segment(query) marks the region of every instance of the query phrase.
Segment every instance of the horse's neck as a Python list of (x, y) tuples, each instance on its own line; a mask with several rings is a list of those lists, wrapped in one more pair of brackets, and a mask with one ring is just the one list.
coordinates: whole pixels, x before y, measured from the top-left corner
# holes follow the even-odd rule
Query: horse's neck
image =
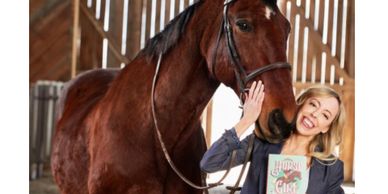
[(186, 133), (192, 133), (193, 125), (197, 124), (200, 116), (203, 110), (220, 83), (212, 79), (211, 80), (205, 60), (199, 55), (199, 46), (196, 45), (197, 48), (179, 48), (179, 44), (175, 51), (170, 52), (163, 61), (159, 78), (155, 95), (157, 114), (161, 130), (165, 135), (166, 142), (175, 142), (182, 132)]
[[(186, 28), (185, 33), (181, 35), (179, 42), (165, 54), (163, 56), (156, 86), (155, 97), (156, 110), (159, 126), (167, 142), (175, 142), (181, 132), (198, 122), (201, 113), (219, 85), (219, 82), (211, 78), (206, 62), (201, 53), (200, 44), (205, 27), (209, 22), (208, 18), (203, 18), (200, 15), (207, 10), (198, 9)], [(152, 79), (157, 61), (156, 59), (152, 60), (149, 64), (145, 64), (149, 56), (139, 55), (123, 71), (113, 85), (118, 85), (122, 88), (112, 89), (111, 95), (127, 101), (142, 100), (147, 105), (135, 105), (138, 106), (143, 106), (143, 111), (149, 111), (150, 102), (149, 97)], [(147, 93), (133, 95), (134, 90), (146, 92)], [(153, 126), (152, 119), (149, 118), (150, 126)], [(125, 83), (128, 85), (119, 84), (117, 83)], [(132, 96), (137, 96), (137, 100)]]

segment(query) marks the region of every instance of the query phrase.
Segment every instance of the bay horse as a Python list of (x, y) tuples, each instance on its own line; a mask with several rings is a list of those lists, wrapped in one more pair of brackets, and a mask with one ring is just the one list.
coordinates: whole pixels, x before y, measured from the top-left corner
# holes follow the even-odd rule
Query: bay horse
[[(221, 82), (231, 88), (239, 95), (254, 81), (262, 80), (265, 86), (266, 98), (255, 131), (257, 136), (271, 142), (278, 141), (289, 132), (296, 108), (294, 97), (290, 70), (286, 66), (267, 65), (286, 62), (286, 48), (290, 25), (286, 18), (280, 13), (275, 0), (201, 0), (190, 6), (170, 22), (163, 31), (150, 40), (134, 59), (121, 70), (103, 69), (92, 70), (81, 74), (66, 84), (63, 94), (60, 100), (57, 127), (53, 141), (51, 167), (54, 179), (62, 194), (142, 193), (153, 194), (198, 194), (203, 191), (191, 187), (181, 180), (171, 169), (166, 160), (156, 135), (152, 114), (151, 104), (154, 103), (159, 127), (168, 152), (176, 166), (182, 174), (196, 184), (202, 184), (199, 162), (206, 149), (200, 118), (202, 112)], [(152, 103), (150, 93), (157, 62), (160, 67)]]

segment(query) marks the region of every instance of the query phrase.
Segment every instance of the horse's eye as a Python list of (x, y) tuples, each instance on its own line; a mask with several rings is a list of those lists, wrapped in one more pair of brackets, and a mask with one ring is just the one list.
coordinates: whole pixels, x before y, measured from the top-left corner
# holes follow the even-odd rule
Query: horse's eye
[(239, 28), (240, 30), (244, 32), (248, 32), (252, 31), (253, 28), (252, 27), (246, 20), (240, 20), (236, 22), (236, 24)]

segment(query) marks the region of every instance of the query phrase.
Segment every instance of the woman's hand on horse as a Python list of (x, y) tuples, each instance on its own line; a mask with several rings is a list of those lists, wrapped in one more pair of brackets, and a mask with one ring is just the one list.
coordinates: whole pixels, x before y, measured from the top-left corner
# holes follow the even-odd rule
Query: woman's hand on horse
[(258, 118), (259, 117), (264, 99), (264, 86), (260, 80), (257, 84), (256, 80), (255, 82), (253, 82), (249, 90), (248, 94), (245, 93), (245, 102), (243, 108), (243, 116), (241, 120), (236, 124), (235, 129), (238, 136), (240, 137), (242, 133), (244, 133)]

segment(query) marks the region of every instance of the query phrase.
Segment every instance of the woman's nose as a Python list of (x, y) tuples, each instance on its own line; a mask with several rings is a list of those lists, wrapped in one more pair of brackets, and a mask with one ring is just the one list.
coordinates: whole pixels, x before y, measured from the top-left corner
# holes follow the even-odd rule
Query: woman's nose
[(316, 111), (312, 112), (311, 115), (315, 118), (317, 118), (319, 113)]

